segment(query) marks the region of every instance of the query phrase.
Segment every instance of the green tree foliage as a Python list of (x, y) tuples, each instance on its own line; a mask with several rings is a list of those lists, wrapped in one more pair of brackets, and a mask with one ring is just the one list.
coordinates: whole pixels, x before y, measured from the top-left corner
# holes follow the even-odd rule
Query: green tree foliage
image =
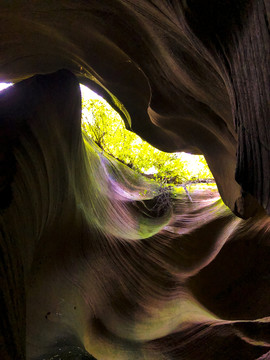
[(131, 131), (126, 130), (123, 120), (117, 112), (113, 110), (107, 102), (95, 99), (83, 100), (82, 119), (82, 127), (86, 134), (93, 139), (96, 144), (106, 152), (136, 171), (154, 178), (164, 183), (171, 183), (178, 184), (205, 179), (212, 179), (213, 177), (209, 169), (203, 156), (194, 156), (191, 163), (185, 159), (185, 154), (177, 153), (167, 153), (157, 150)]

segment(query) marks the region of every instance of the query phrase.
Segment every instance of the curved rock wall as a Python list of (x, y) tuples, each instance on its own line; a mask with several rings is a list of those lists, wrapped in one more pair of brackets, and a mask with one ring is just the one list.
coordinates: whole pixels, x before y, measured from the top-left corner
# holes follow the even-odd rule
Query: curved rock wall
[(270, 345), (269, 332), (269, 218), (263, 213), (245, 222), (237, 217), (217, 198), (202, 200), (199, 195), (192, 203), (184, 197), (173, 199), (156, 185), (137, 175), (129, 168), (102, 154), (96, 145), (82, 136), (80, 122), (80, 98), (79, 85), (73, 74), (65, 70), (49, 75), (32, 77), (2, 92), (0, 99), (2, 130), (10, 147), (2, 148), (1, 157), (3, 166), (8, 161), (13, 171), (13, 180), (3, 177), (2, 192), (10, 195), (2, 205), (1, 222), (1, 270), (2, 286), (1, 358), (6, 359), (92, 359), (124, 360), (139, 359), (191, 359), (259, 359), (266, 354)]
[[(64, 0), (56, 2), (1, 3), (0, 22), (0, 42), (1, 46), (0, 75), (2, 81), (17, 81), (29, 78), (6, 90), (0, 97), (0, 119), (1, 294), (0, 357), (4, 359), (84, 359), (124, 360), (265, 359), (269, 358), (269, 219), (262, 208), (269, 212), (269, 132), (267, 124), (269, 116), (269, 61), (268, 0), (233, 1), (162, 1), (157, 0), (73, 1)], [(102, 154), (97, 147), (82, 136), (80, 124), (80, 98), (78, 79), (101, 94), (123, 115), (127, 126), (158, 148), (167, 151), (187, 151), (204, 154), (215, 177), (223, 200), (236, 215), (250, 219), (246, 222), (236, 217), (219, 201), (197, 199), (194, 203), (187, 203), (184, 198), (172, 200), (156, 186), (137, 176), (129, 169)], [(38, 73), (50, 75), (30, 77)]]
[[(248, 193), (254, 196), (262, 206), (268, 209), (268, 130), (267, 123), (269, 116), (269, 35), (267, 19), (267, 1), (242, 1), (237, 4), (232, 1), (209, 1), (203, 4), (198, 1), (151, 1), (109, 0), (73, 1), (66, 0), (55, 3), (29, 1), (25, 4), (5, 2), (1, 6), (1, 47), (0, 76), (2, 80), (16, 81), (37, 73), (47, 73), (63, 68), (69, 69), (87, 85), (105, 94), (126, 119), (126, 123), (138, 134), (155, 146), (166, 151), (186, 151), (204, 154), (215, 177), (223, 200), (236, 213), (243, 217), (249, 217), (257, 211), (256, 202)], [(242, 188), (235, 182), (235, 171)]]

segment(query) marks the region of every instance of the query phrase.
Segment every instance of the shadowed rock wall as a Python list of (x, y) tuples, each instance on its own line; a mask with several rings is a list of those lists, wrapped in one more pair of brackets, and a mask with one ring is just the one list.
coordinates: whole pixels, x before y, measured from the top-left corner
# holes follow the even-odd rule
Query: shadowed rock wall
[[(256, 202), (248, 193), (256, 197), (260, 204), (268, 210), (268, 155), (269, 139), (267, 122), (269, 118), (269, 35), (267, 17), (267, 1), (259, 0), (241, 1), (236, 4), (232, 1), (168, 1), (92, 0), (88, 1), (60, 1), (54, 3), (31, 1), (23, 4), (6, 2), (1, 5), (1, 47), (0, 76), (2, 80), (15, 81), (39, 73), (47, 73), (63, 68), (71, 70), (82, 82), (104, 94), (126, 119), (127, 126), (155, 146), (165, 151), (186, 151), (204, 154), (214, 175), (224, 202), (241, 217), (248, 217), (257, 210)], [(235, 171), (242, 188), (235, 182)]]
[[(75, 1), (11, 3), (1, 3), (0, 41), (1, 47), (0, 72), (2, 81), (19, 81), (37, 73), (48, 73), (64, 68), (72, 71), (76, 77), (66, 70), (49, 75), (30, 78), (5, 91), (0, 98), (0, 120), (1, 292), (0, 354), (2, 359), (88, 359), (93, 355), (98, 359), (174, 359), (267, 359), (269, 348), (269, 219), (262, 209), (269, 211), (269, 130), (267, 124), (269, 112), (269, 36), (267, 18), (269, 6), (267, 1), (208, 1), (203, 5), (198, 1), (91, 1)], [(94, 144), (83, 138), (80, 126), (80, 96), (77, 79), (103, 95), (124, 117), (126, 125), (155, 146), (166, 151), (187, 151), (204, 154), (215, 177), (223, 200), (238, 216), (252, 218), (245, 222), (236, 217), (220, 202), (197, 200), (193, 204), (181, 199), (169, 201), (169, 195), (160, 192), (158, 187), (137, 176), (129, 169), (104, 156)]]
[(6, 194), (1, 213), (1, 272), (2, 286), (1, 357), (5, 359), (91, 359), (92, 354), (96, 359), (120, 360), (141, 359), (231, 359), (259, 359), (270, 347), (269, 308), (269, 219), (263, 212), (246, 222), (234, 216), (218, 197), (207, 200), (195, 196), (192, 203), (185, 196), (173, 200), (156, 185), (139, 176), (127, 167), (104, 155), (96, 145), (82, 136), (80, 122), (80, 98), (79, 85), (74, 75), (65, 70), (49, 75), (30, 78), (4, 91), (0, 97), (1, 119), (1, 132), (5, 134), (1, 155), (3, 170), (2, 192)]

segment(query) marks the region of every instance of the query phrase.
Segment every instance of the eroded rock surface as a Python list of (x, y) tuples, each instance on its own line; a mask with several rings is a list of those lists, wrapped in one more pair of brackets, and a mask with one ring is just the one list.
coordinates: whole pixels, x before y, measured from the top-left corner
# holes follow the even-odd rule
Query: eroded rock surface
[[(132, 360), (269, 359), (269, 313), (269, 218), (263, 210), (269, 211), (269, 70), (268, 2), (261, 0), (233, 2), (208, 1), (207, 6), (198, 1), (117, 1), (87, 1), (29, 2), (1, 3), (0, 22), (0, 42), (1, 46), (0, 75), (2, 81), (19, 82), (0, 96), (0, 118), (1, 296), (0, 357), (4, 359), (75, 359)], [(80, 95), (78, 80), (100, 93), (121, 113), (129, 127), (155, 146), (165, 151), (186, 151), (204, 154), (215, 177), (222, 198), (231, 211), (219, 201), (197, 199), (191, 204), (183, 198), (175, 200), (156, 211), (155, 203), (160, 204), (159, 188), (134, 174), (131, 170), (103, 155), (95, 145), (83, 138), (80, 125)], [(239, 216), (250, 219), (245, 222), (231, 212)], [(42, 73), (48, 75), (29, 77)]]
[(214, 175), (224, 202), (241, 217), (248, 217), (257, 211), (256, 202), (248, 193), (255, 197), (268, 212), (269, 144), (269, 128), (267, 124), (269, 117), (269, 32), (267, 18), (268, 1), (259, 0), (241, 1), (236, 4), (232, 1), (210, 1), (202, 3), (198, 1), (125, 0), (66, 1), (54, 3), (30, 1), (24, 4), (6, 2), (1, 5), (1, 49), (0, 76), (2, 80), (16, 81), (38, 73), (48, 73), (63, 68), (71, 70), (82, 82), (102, 93), (126, 116), (126, 123), (138, 134), (155, 146), (165, 151), (186, 151), (204, 154)]
[(135, 174), (131, 169), (103, 155), (96, 145), (82, 136), (80, 122), (80, 96), (79, 85), (74, 75), (65, 70), (46, 76), (35, 76), (8, 89), (0, 96), (1, 118), (11, 144), (13, 179), (10, 183), (4, 182), (10, 196), (1, 213), (2, 295), (1, 356), (5, 359), (85, 359), (94, 357), (100, 359), (220, 359), (258, 359), (266, 353), (270, 344), (269, 311), (269, 218), (263, 212), (246, 222), (234, 216), (221, 200), (194, 198), (192, 203), (185, 197), (163, 202), (158, 186)]

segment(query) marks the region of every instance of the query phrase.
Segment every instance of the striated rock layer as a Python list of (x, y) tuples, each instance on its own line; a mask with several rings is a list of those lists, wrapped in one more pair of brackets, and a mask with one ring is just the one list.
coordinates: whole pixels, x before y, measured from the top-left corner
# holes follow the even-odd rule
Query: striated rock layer
[(26, 3), (2, 2), (0, 14), (0, 40), (1, 46), (0, 79), (7, 81), (16, 81), (38, 73), (48, 73), (63, 68), (71, 70), (82, 82), (103, 94), (125, 116), (127, 126), (155, 146), (165, 151), (185, 151), (204, 154), (214, 175), (224, 202), (237, 214), (243, 217), (249, 217), (257, 211), (256, 199), (269, 213), (269, 128), (267, 124), (269, 117), (269, 38), (268, 19), (270, 6), (268, 0), (242, 0), (237, 2), (230, 0), (210, 0), (202, 2), (197, 0), (102, 0), (80, 1), (62, 0), (54, 3), (30, 1)]
[(262, 212), (246, 222), (238, 218), (217, 198), (205, 200), (199, 198), (190, 203), (185, 197), (172, 200), (154, 184), (134, 173), (131, 169), (103, 155), (97, 146), (82, 136), (80, 121), (80, 96), (79, 85), (75, 77), (67, 71), (60, 71), (55, 74), (30, 78), (6, 90), (0, 97), (2, 146), (1, 150), (2, 178), (2, 193), (1, 236), (1, 270), (2, 288), (1, 359), (92, 359), (114, 360), (149, 359), (262, 359), (270, 345), (269, 290), (270, 281), (268, 261), (270, 255), (269, 238), (270, 218)]
[[(0, 206), (1, 210), (0, 257), (1, 294), (0, 359), (72, 359), (125, 360), (270, 359), (269, 286), (269, 178), (269, 9), (269, 0), (217, 1), (175, 0), (104, 0), (76, 1), (62, 0), (55, 2), (3, 2), (0, 6), (0, 80), (19, 82), (0, 96)], [(101, 153), (97, 147), (82, 136), (80, 123), (81, 109), (78, 80), (104, 96), (122, 115), (128, 127), (155, 146), (165, 151), (185, 151), (204, 154), (215, 177), (222, 198), (229, 209), (218, 199), (206, 200), (199, 197), (190, 204), (185, 198), (173, 199), (155, 185), (133, 173), (130, 169)]]

